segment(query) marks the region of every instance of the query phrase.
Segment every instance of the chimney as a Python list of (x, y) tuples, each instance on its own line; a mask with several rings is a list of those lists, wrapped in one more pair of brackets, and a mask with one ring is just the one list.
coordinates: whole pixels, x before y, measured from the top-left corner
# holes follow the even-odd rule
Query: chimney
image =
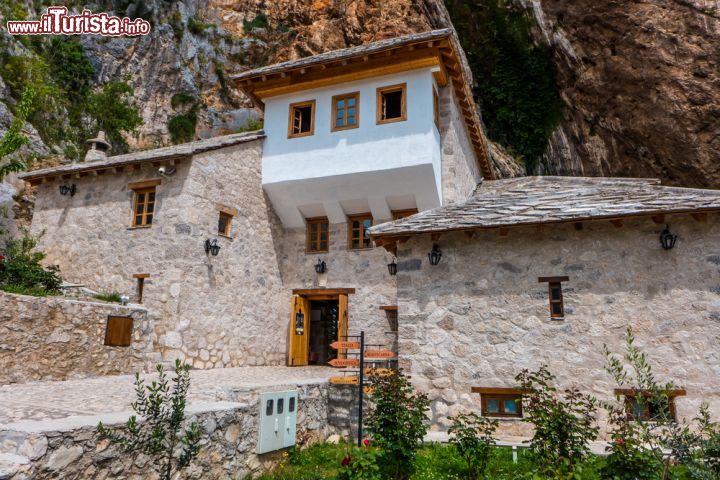
[(106, 160), (107, 158), (107, 153), (111, 150), (111, 146), (107, 139), (104, 131), (99, 131), (96, 138), (89, 139), (85, 142), (89, 145), (89, 149), (86, 154), (85, 158), (85, 162), (92, 162)]

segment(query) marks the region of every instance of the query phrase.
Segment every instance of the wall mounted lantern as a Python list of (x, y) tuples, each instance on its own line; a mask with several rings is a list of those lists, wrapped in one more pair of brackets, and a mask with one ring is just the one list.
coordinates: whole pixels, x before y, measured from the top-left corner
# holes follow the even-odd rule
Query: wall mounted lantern
[(63, 185), (59, 186), (59, 190), (60, 194), (64, 196), (69, 194), (71, 197), (75, 195), (76, 191), (76, 186), (77, 185), (74, 184), (70, 185)]
[(438, 265), (442, 256), (442, 252), (437, 244), (434, 244), (431, 251), (428, 253), (428, 257), (431, 265), (434, 266)]
[(317, 263), (314, 267), (317, 274), (322, 274), (326, 273), (327, 269), (326, 263), (325, 262), (318, 259)]
[(205, 246), (204, 246), (206, 254), (210, 254), (213, 256), (217, 256), (221, 248), (221, 246), (217, 244), (217, 239), (212, 240), (208, 239), (205, 242)]
[(673, 248), (677, 240), (677, 235), (670, 232), (668, 224), (660, 235), (660, 243), (664, 249), (668, 250)]
[(387, 264), (387, 266), (389, 273), (391, 276), (395, 276), (397, 272), (397, 265), (395, 257), (393, 257), (393, 259), (391, 263)]

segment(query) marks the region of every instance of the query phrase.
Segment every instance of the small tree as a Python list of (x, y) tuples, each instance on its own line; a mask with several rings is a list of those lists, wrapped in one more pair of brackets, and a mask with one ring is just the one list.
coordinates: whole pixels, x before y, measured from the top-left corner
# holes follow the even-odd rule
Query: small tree
[(553, 385), (555, 378), (544, 365), (534, 372), (524, 370), (515, 377), (524, 393), (523, 398), (523, 409), (528, 421), (534, 425), (535, 431), (529, 450), (544, 473), (561, 473), (573, 472), (578, 464), (589, 455), (589, 442), (597, 438), (598, 428), (595, 423), (595, 415), (597, 408), (597, 402), (593, 397), (582, 394), (576, 388), (566, 389), (561, 396)]
[(470, 479), (475, 480), (482, 478), (488, 465), (495, 442), (493, 436), (498, 427), (498, 422), (484, 417), (480, 417), (473, 413), (449, 418), (453, 422), (448, 431), (451, 436), (450, 441), (467, 464)]
[(39, 263), (46, 257), (45, 253), (35, 250), (40, 239), (31, 235), (27, 231), (23, 231), (23, 236), (19, 239), (10, 240), (7, 244), (5, 253), (0, 260), (0, 289), (15, 293), (42, 296), (58, 292), (62, 281), (58, 273), (60, 268), (56, 266), (45, 268)]
[(371, 376), (371, 383), (373, 391), (371, 397), (373, 407), (368, 418), (367, 425), (375, 444), (381, 451), (382, 468), (388, 473), (384, 478), (407, 479), (412, 474), (415, 455), (428, 428), (428, 420), (426, 416), (430, 403), (427, 395), (415, 391), (408, 378), (399, 371), (389, 376)]
[(25, 145), (29, 143), (28, 138), (22, 133), (22, 129), (27, 119), (32, 112), (36, 96), (34, 89), (31, 87), (25, 87), (16, 108), (15, 117), (11, 123), (9, 128), (0, 140), (0, 181), (10, 173), (22, 171), (27, 168), (27, 164), (22, 160), (18, 158), (6, 159), (6, 157), (12, 154)]
[(157, 365), (158, 381), (152, 381), (148, 386), (136, 373), (135, 386), (137, 401), (131, 404), (134, 411), (143, 418), (140, 422), (135, 414), (129, 418), (126, 425), (127, 433), (117, 433), (99, 423), (97, 428), (102, 438), (106, 438), (119, 445), (121, 449), (127, 453), (141, 453), (155, 457), (163, 478), (170, 480), (174, 471), (182, 470), (196, 457), (199, 451), (200, 429), (195, 421), (183, 431), (187, 395), (190, 385), (190, 366), (177, 360), (175, 366), (175, 377), (172, 381), (172, 388), (162, 365)]

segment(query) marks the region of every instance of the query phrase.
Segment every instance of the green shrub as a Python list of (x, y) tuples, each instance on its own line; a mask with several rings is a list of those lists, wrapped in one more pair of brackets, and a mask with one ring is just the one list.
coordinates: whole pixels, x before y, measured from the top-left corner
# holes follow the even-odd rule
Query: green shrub
[(383, 480), (379, 463), (381, 453), (375, 448), (370, 446), (367, 442), (363, 447), (352, 447), (343, 459), (341, 463), (342, 467), (337, 477), (337, 480)]
[[(87, 111), (95, 120), (97, 129), (105, 131), (108, 139), (113, 146), (113, 153), (123, 153), (128, 150), (128, 146), (122, 134), (135, 131), (143, 122), (137, 107), (132, 100), (134, 89), (124, 81), (113, 81), (105, 84), (97, 92), (92, 94), (88, 100)], [(97, 132), (86, 132), (86, 136)]]
[(28, 232), (23, 232), (22, 238), (11, 240), (7, 243), (5, 253), (0, 263), (0, 289), (14, 293), (42, 296), (58, 293), (62, 282), (59, 273), (59, 267), (55, 266), (44, 268), (40, 263), (46, 256), (43, 252), (35, 251), (39, 238), (31, 236)]
[(416, 391), (402, 371), (388, 376), (370, 376), (372, 408), (366, 424), (374, 442), (381, 452), (380, 459), (385, 478), (406, 479), (412, 474), (415, 455), (428, 428), (428, 420), (426, 416), (430, 405), (427, 395)]
[(109, 429), (100, 422), (96, 428), (101, 437), (119, 445), (125, 453), (142, 453), (154, 458), (165, 480), (171, 480), (173, 474), (187, 467), (199, 452), (200, 429), (196, 422), (185, 426), (185, 411), (187, 395), (190, 385), (190, 365), (175, 361), (175, 377), (171, 383), (161, 364), (157, 366), (158, 380), (146, 385), (137, 373), (135, 379), (136, 402), (132, 403), (132, 409), (144, 420), (139, 423), (136, 415), (131, 416), (126, 423), (126, 433), (119, 433), (114, 429)]
[(100, 293), (93, 295), (93, 299), (94, 298), (101, 301), (113, 303), (121, 303), (121, 295), (118, 293)]
[(212, 24), (207, 24), (197, 20), (193, 17), (188, 18), (187, 26), (188, 30), (194, 35), (204, 37), (208, 28), (212, 27)]
[(597, 402), (593, 397), (582, 394), (575, 388), (566, 389), (561, 396), (553, 385), (555, 378), (544, 365), (534, 372), (524, 370), (515, 378), (524, 392), (523, 403), (524, 419), (533, 425), (535, 430), (530, 446), (530, 451), (542, 473), (548, 475), (561, 475), (570, 474), (576, 470), (576, 466), (589, 456), (589, 442), (597, 438), (598, 430), (595, 420), (595, 413), (597, 409)]
[(27, 86), (16, 107), (15, 117), (9, 127), (0, 140), (0, 182), (9, 174), (27, 169), (27, 163), (20, 158), (13, 158), (6, 161), (6, 157), (14, 153), (29, 142), (28, 138), (21, 132), (26, 120), (32, 111), (35, 97), (35, 92), (31, 86)]
[(186, 142), (192, 141), (194, 136), (197, 123), (197, 105), (193, 105), (188, 112), (178, 114), (170, 118), (168, 122), (168, 130), (170, 134), (172, 142), (176, 144)]
[(498, 427), (499, 422), (471, 413), (449, 418), (453, 422), (448, 432), (451, 436), (450, 441), (455, 447), (460, 455), (466, 462), (470, 479), (475, 480), (482, 478), (487, 468), (495, 442), (492, 436)]
[(268, 28), (269, 24), (267, 16), (261, 13), (255, 16), (252, 20), (248, 21), (248, 20), (243, 21), (243, 31), (246, 33), (252, 32), (251, 31), (256, 28)]
[(193, 104), (197, 102), (197, 98), (193, 94), (185, 92), (175, 93), (171, 98), (171, 108), (175, 109), (181, 106)]

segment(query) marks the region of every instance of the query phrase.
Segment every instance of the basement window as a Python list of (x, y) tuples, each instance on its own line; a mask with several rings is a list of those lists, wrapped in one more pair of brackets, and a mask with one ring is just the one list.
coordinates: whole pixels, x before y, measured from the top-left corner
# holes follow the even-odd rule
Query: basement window
[(562, 286), (561, 282), (570, 280), (566, 275), (561, 277), (541, 277), (537, 279), (541, 283), (548, 283), (549, 309), (551, 318), (560, 319), (564, 318), (564, 307), (562, 290)]
[(407, 120), (406, 103), (406, 84), (400, 84), (391, 86), (379, 88), (377, 90), (377, 123), (381, 124)]
[(293, 138), (314, 135), (315, 100), (291, 104), (290, 106), (289, 119), (289, 130), (288, 134), (289, 138)]
[(522, 418), (522, 391), (514, 388), (495, 388), (473, 387), (472, 392), (481, 394), (481, 414), (486, 417)]
[(659, 395), (654, 395), (648, 391), (632, 389), (616, 389), (614, 393), (618, 396), (623, 396), (628, 419), (640, 421), (676, 420), (675, 397), (685, 395), (685, 390), (678, 389), (659, 392)]
[(307, 235), (306, 242), (307, 242), (306, 249), (307, 253), (323, 252), (327, 252), (329, 248), (329, 223), (326, 217), (310, 218), (306, 220)]

